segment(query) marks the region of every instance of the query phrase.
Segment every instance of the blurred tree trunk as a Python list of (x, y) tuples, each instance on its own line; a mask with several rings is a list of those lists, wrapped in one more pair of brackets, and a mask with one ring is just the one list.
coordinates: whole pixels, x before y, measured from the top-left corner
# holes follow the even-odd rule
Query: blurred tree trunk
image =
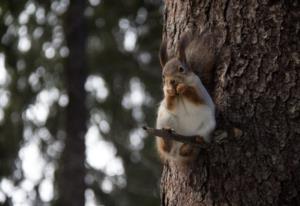
[(65, 23), (65, 27), (66, 43), (69, 49), (69, 55), (66, 61), (65, 70), (66, 85), (69, 101), (66, 111), (66, 132), (65, 147), (62, 156), (60, 168), (59, 184), (59, 194), (58, 205), (63, 206), (84, 206), (85, 200), (85, 192), (86, 186), (84, 180), (86, 171), (85, 170), (85, 140), (87, 113), (85, 105), (86, 93), (84, 87), (87, 75), (85, 57), (86, 35), (85, 20), (84, 18), (85, 0), (71, 0), (66, 16)]
[(228, 133), (227, 141), (221, 144), (214, 143), (209, 151), (202, 151), (197, 161), (188, 168), (183, 169), (169, 163), (164, 166), (161, 184), (161, 191), (162, 205), (167, 206), (232, 205), (300, 205), (300, 80), (299, 61), (300, 41), (299, 27), (300, 11), (298, 1), (270, 1), (264, 0), (259, 3), (255, 0), (243, 1), (239, 0), (231, 1), (191, 0), (187, 1), (175, 0), (165, 0), (165, 22), (163, 35), (171, 42), (170, 52), (174, 52), (176, 43), (183, 32), (189, 30), (199, 33), (206, 26), (214, 28), (218, 35), (216, 45), (220, 52), (220, 58), (217, 64), (215, 79), (214, 97), (220, 116), (219, 125), (227, 129), (238, 128), (241, 135), (235, 135)]

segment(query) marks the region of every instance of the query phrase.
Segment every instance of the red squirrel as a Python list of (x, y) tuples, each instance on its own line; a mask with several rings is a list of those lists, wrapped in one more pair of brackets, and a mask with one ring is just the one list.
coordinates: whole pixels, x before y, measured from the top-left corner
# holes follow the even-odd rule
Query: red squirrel
[[(212, 78), (212, 70), (215, 56), (213, 47), (209, 44), (212, 44), (209, 34), (203, 33), (197, 37), (193, 37), (189, 34), (185, 34), (178, 42), (178, 51), (175, 57), (169, 58), (167, 51), (167, 41), (162, 41), (160, 52), (160, 62), (162, 67), (163, 89), (164, 97), (158, 109), (156, 125), (156, 129), (172, 129), (177, 133), (185, 136), (198, 135), (202, 137), (205, 142), (210, 142), (212, 131), (216, 128), (215, 113), (215, 106), (210, 95), (197, 74), (201, 77), (208, 83)], [(188, 161), (194, 159), (197, 155), (199, 151), (194, 145), (171, 140), (168, 140), (157, 137), (156, 138), (158, 152), (162, 160), (181, 161)]]

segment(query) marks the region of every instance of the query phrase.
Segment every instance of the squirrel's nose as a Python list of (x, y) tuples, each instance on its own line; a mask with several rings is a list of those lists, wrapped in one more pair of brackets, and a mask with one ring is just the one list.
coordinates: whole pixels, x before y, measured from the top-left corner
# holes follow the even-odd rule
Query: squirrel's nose
[(173, 78), (171, 81), (170, 79), (170, 84), (173, 85), (177, 84), (176, 83), (176, 82)]

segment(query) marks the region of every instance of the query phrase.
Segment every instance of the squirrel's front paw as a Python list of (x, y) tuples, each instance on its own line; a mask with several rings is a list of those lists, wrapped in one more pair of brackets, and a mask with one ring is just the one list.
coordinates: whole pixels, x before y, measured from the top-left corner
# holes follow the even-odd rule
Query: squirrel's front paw
[(176, 93), (179, 94), (183, 94), (188, 88), (188, 86), (184, 85), (186, 84), (181, 83), (177, 85), (176, 89)]
[(167, 95), (171, 96), (175, 96), (176, 94), (176, 93), (175, 89), (171, 88), (170, 89), (166, 89), (166, 91)]

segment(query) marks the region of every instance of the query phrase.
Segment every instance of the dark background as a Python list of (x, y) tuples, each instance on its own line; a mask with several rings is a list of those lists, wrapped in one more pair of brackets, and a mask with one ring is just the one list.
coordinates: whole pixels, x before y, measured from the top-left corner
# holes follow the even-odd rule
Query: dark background
[[(157, 55), (160, 41), (162, 24), (162, 2), (158, 0), (88, 0), (84, 9), (84, 16), (86, 20), (86, 52), (85, 71), (88, 76), (84, 86), (87, 97), (83, 106), (87, 109), (87, 132), (85, 136), (86, 155), (85, 160), (85, 206), (98, 205), (159, 205), (159, 183), (160, 169), (152, 138), (147, 136), (141, 128), (144, 124), (153, 125), (157, 107), (162, 95), (161, 89), (160, 70)], [(60, 195), (58, 172), (62, 164), (60, 157), (64, 150), (66, 134), (65, 124), (66, 108), (69, 102), (66, 87), (64, 67), (70, 51), (66, 45), (65, 34), (65, 17), (69, 4), (68, 0), (55, 0), (51, 1), (37, 0), (1, 0), (0, 5), (0, 161), (0, 205), (53, 205)]]

